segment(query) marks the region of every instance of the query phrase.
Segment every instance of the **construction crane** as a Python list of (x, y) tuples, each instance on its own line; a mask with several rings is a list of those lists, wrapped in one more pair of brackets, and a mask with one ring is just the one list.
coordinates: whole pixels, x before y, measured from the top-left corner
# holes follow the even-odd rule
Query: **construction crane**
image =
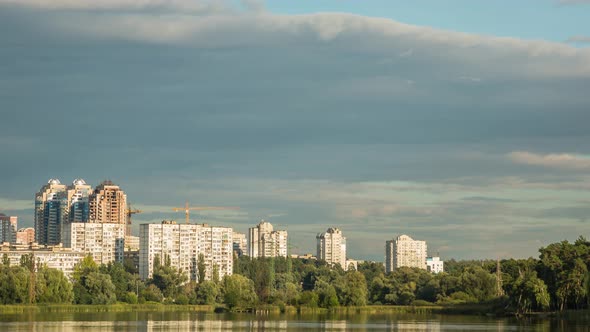
[(184, 211), (185, 213), (186, 220), (186, 224), (189, 224), (190, 218), (190, 211), (193, 210), (199, 211), (206, 210), (239, 210), (239, 207), (222, 207), (206, 206), (202, 206), (190, 207), (188, 201), (185, 203), (185, 207), (179, 208), (173, 208), (173, 211)]
[(126, 236), (131, 236), (131, 235), (132, 215), (144, 212), (138, 209), (133, 209), (129, 204), (126, 210), (127, 219), (126, 232)]

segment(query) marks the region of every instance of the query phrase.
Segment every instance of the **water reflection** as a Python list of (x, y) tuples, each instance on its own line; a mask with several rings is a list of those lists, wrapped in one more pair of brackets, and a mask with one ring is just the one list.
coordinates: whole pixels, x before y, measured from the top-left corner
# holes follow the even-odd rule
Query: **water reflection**
[(427, 314), (369, 314), (360, 312), (339, 314), (287, 315), (256, 316), (245, 314), (216, 314), (189, 312), (143, 312), (121, 313), (39, 313), (31, 312), (14, 315), (0, 315), (0, 331), (25, 331), (29, 332), (80, 331), (92, 332), (103, 331), (115, 331), (119, 332), (134, 331), (148, 332), (167, 331), (296, 331), (305, 330), (328, 331), (504, 331), (588, 331), (589, 315), (580, 315), (558, 319), (518, 320), (511, 318), (495, 318), (476, 316), (441, 315)]

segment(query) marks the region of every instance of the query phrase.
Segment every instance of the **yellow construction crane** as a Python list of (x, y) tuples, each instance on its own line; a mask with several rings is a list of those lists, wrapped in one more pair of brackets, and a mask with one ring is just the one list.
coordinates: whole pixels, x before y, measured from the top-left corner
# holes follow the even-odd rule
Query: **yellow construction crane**
[(132, 215), (135, 214), (141, 213), (144, 212), (138, 209), (133, 209), (129, 204), (126, 210), (127, 219), (126, 232), (126, 236), (131, 236), (131, 233)]
[(185, 207), (179, 208), (173, 208), (173, 211), (184, 211), (185, 213), (186, 220), (186, 224), (189, 224), (190, 218), (190, 211), (193, 210), (199, 211), (206, 210), (239, 210), (239, 207), (224, 207), (204, 206), (190, 207), (188, 201), (185, 203)]

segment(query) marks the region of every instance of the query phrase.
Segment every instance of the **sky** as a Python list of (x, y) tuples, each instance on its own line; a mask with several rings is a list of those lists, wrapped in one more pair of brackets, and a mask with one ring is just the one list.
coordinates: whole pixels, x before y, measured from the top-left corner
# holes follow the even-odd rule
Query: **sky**
[(0, 212), (18, 216), (20, 227), (33, 226), (33, 195), (52, 177), (68, 183), (79, 177), (94, 185), (108, 178), (123, 187), (132, 206), (145, 212), (134, 216), (134, 232), (138, 224), (171, 219), (182, 221), (185, 215), (171, 211), (186, 201), (195, 206), (238, 206), (238, 211), (205, 211), (190, 215), (195, 221), (227, 226), (243, 232), (263, 219), (288, 232), (293, 253), (315, 253), (315, 236), (330, 227), (339, 227), (347, 238), (348, 258), (383, 261), (385, 241), (402, 234), (427, 241), (429, 253), (447, 259), (537, 257), (540, 246), (590, 235), (590, 98), (590, 1), (528, 0), (425, 0), (407, 1), (287, 0), (251, 1), (120, 0), (86, 1), (62, 0), (0, 0)]

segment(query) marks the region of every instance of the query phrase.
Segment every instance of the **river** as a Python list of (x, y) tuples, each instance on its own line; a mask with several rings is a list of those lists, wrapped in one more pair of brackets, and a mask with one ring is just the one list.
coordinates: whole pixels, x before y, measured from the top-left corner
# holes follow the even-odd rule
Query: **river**
[(12, 331), (48, 332), (61, 331), (75, 332), (142, 331), (148, 332), (157, 331), (325, 331), (590, 331), (590, 316), (587, 312), (566, 318), (524, 319), (453, 315), (381, 313), (377, 314), (360, 313), (354, 314), (265, 315), (261, 316), (246, 314), (219, 314), (196, 312), (149, 312), (99, 313), (40, 313), (31, 312), (18, 314), (0, 314), (0, 331)]

